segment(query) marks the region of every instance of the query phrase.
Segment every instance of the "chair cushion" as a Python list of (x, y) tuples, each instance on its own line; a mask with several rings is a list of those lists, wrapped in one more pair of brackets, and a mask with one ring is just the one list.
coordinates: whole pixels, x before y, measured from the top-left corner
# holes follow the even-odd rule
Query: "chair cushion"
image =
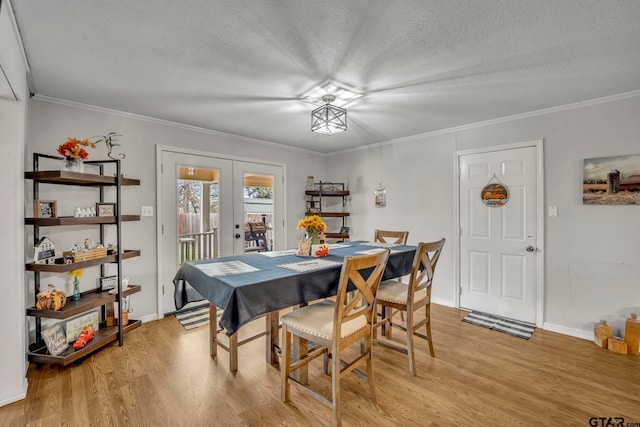
[[(320, 338), (327, 340), (332, 340), (333, 334), (333, 321), (335, 309), (335, 302), (326, 300), (293, 311), (281, 317), (282, 324)], [(366, 327), (367, 323), (364, 315), (361, 315), (343, 324), (341, 330), (341, 338), (344, 338)]]
[[(394, 280), (390, 280), (380, 283), (376, 297), (377, 300), (390, 302), (398, 304), (407, 304), (408, 290), (408, 284)], [(426, 289), (417, 292), (414, 297), (414, 303), (421, 301), (427, 297)]]

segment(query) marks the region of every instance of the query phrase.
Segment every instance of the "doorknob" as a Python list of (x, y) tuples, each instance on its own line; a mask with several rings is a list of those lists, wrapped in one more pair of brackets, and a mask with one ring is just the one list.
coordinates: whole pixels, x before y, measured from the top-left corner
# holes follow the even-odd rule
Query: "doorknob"
[(537, 249), (536, 248), (532, 246), (528, 246), (527, 248), (526, 246), (526, 251), (529, 252), (533, 252)]
[(236, 233), (235, 236), (236, 239), (238, 239), (242, 236), (238, 233)]

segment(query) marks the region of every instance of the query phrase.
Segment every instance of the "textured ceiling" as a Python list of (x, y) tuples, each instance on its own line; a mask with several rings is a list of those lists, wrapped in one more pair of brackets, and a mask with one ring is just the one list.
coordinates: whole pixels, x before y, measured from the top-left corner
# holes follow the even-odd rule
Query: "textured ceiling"
[[(548, 1), (515, 0), (491, 1), (429, 0), (259, 1), (180, 0), (91, 1), (11, 0), (32, 72), (33, 92), (40, 95), (113, 109), (326, 153), (638, 90), (640, 86), (640, 0), (570, 0)], [(310, 132), (310, 111), (317, 106), (301, 100), (301, 95), (331, 78), (365, 94), (348, 108), (348, 131), (330, 136)]]

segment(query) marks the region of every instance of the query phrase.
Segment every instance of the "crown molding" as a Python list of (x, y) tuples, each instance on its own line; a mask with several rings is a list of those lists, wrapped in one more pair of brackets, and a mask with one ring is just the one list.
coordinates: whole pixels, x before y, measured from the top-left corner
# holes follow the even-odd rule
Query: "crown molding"
[(488, 126), (538, 116), (569, 110), (605, 103), (607, 103), (634, 97), (640, 96), (640, 90), (633, 91), (569, 104), (537, 110), (530, 112), (518, 114), (501, 118), (488, 120), (435, 131), (410, 136), (343, 150), (328, 153), (327, 156), (341, 155), (354, 152), (363, 151), (384, 146), (414, 141), (420, 139), (440, 135), (454, 133), (466, 130)]
[(63, 99), (36, 94), (32, 98), (32, 100), (51, 103), (92, 111), (119, 116), (123, 117), (172, 127), (190, 131), (232, 139), (238, 141), (268, 146), (268, 147), (314, 155), (327, 156), (326, 154), (310, 150), (277, 143), (214, 130), (156, 118), (118, 110), (110, 109)]

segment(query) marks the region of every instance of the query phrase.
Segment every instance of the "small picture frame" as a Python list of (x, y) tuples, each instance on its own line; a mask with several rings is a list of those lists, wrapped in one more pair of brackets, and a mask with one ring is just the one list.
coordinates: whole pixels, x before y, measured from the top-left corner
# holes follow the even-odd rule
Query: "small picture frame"
[(320, 213), (320, 208), (319, 201), (307, 201), (307, 213), (310, 213), (315, 214)]
[(347, 226), (342, 226), (340, 229), (340, 235), (346, 236), (349, 235), (349, 227)]
[(34, 200), (34, 218), (56, 218), (57, 216), (56, 201), (50, 200)]
[(109, 276), (101, 277), (98, 279), (101, 292), (105, 291), (109, 291), (114, 289), (116, 288), (117, 280), (117, 276), (113, 275), (114, 276)]
[(114, 203), (103, 203), (99, 202), (97, 203), (96, 204), (96, 216), (100, 217), (115, 216), (116, 214), (116, 204)]

